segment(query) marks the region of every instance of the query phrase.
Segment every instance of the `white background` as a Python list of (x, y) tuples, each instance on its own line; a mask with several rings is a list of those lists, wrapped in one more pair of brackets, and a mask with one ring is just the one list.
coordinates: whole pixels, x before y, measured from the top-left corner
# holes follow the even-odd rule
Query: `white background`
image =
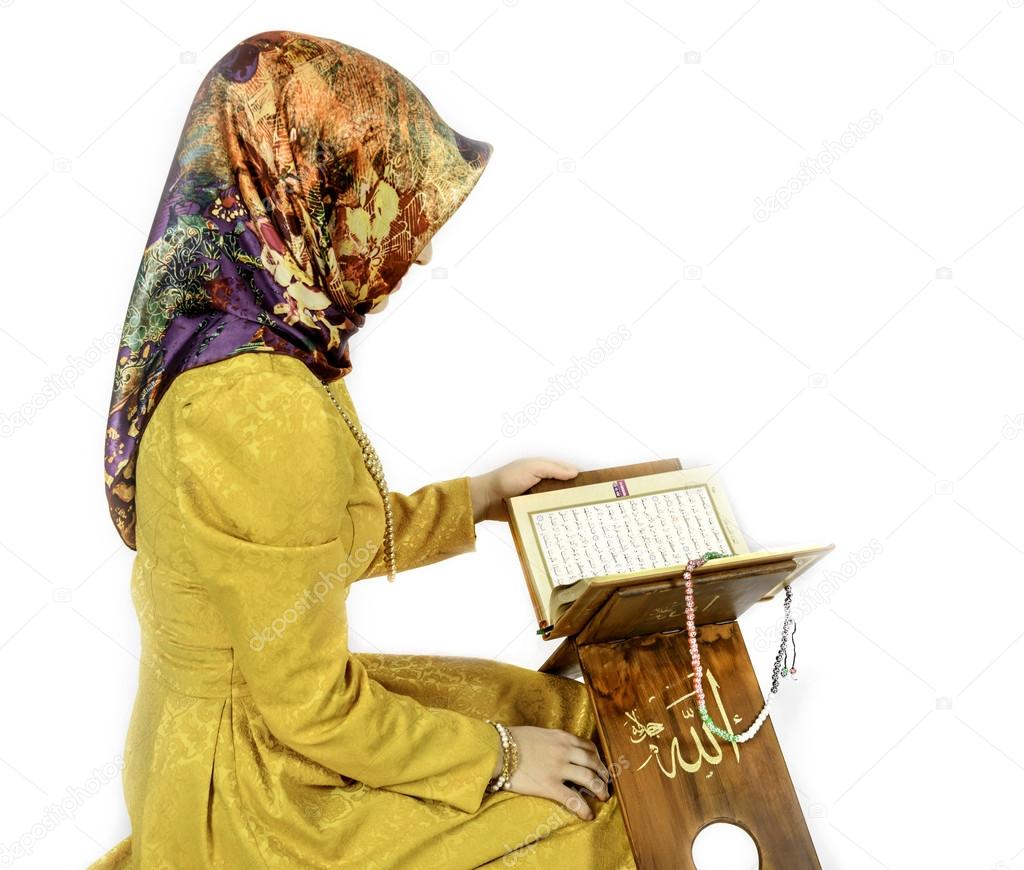
[[(133, 279), (184, 117), (203, 74), (241, 37), (279, 27), (328, 36), (377, 54), (414, 79), (453, 127), (496, 148), (478, 188), (434, 241), (434, 263), (411, 272), (390, 304), (355, 340), (349, 388), (396, 490), (486, 470), (521, 456), (546, 455), (593, 467), (671, 456), (717, 467), (751, 546), (835, 541), (836, 552), (798, 583), (800, 679), (772, 714), (824, 868), (1024, 868), (1020, 683), (1024, 549), (1019, 493), (1024, 445), (1024, 325), (1018, 240), (1024, 228), (1023, 7), (1015, 2), (743, 0), (711, 3), (621, 2), (301, 3), (65, 3), (0, 0), (0, 141), (3, 155), (0, 208), (5, 308), (0, 333), (2, 453), (0, 659), (0, 846), (31, 845), (19, 868), (82, 867), (128, 833), (118, 766), (136, 682), (138, 630), (127, 587), (132, 560), (108, 520), (100, 464), (117, 339)], [(536, 668), (545, 657), (506, 526), (482, 523), (476, 553), (353, 590), (350, 611), (355, 649), (482, 655)], [(740, 620), (765, 689), (782, 601), (757, 606)], [(39, 838), (48, 809), (89, 788), (67, 820)], [(537, 397), (595, 353), (576, 384), (539, 408)], [(791, 193), (786, 208), (754, 214), (781, 187)], [(836, 155), (827, 171), (798, 175), (823, 150)], [(623, 327), (630, 337), (610, 353), (599, 343)], [(841, 140), (851, 125), (874, 116), (873, 130)], [(508, 415), (530, 411), (528, 425), (507, 426)]]

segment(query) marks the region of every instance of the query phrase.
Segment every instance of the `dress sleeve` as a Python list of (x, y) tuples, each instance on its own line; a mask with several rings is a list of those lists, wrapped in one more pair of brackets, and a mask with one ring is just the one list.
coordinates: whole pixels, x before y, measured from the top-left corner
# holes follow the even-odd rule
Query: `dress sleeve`
[[(475, 550), (476, 534), (468, 476), (425, 485), (410, 495), (393, 492), (388, 493), (392, 510), (395, 541), (395, 557), (398, 571), (403, 571), (433, 563), (449, 557)], [(372, 577), (386, 574), (385, 547), (381, 546), (361, 577)]]
[[(390, 692), (369, 677), (361, 661), (348, 650), (345, 602), (350, 577), (362, 571), (345, 500), (352, 478), (352, 460), (336, 427), (340, 425), (321, 391), (287, 369), (250, 372), (183, 397), (173, 412), (178, 506), (184, 525), (186, 560), (224, 620), (236, 662), (269, 729), (280, 742), (345, 777), (412, 796), (442, 801), (469, 813), (478, 809), (501, 748), (496, 731), (485, 721), (446, 709), (429, 707), (405, 695)], [(460, 483), (407, 503), (444, 505), (446, 492), (460, 493)]]

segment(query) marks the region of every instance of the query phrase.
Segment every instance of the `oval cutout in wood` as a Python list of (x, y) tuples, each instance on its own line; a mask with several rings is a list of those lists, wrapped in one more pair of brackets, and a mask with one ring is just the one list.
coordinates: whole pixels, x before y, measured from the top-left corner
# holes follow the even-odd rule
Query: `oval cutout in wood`
[(757, 846), (754, 840), (743, 827), (729, 822), (714, 822), (701, 829), (694, 839), (691, 849), (692, 859), (697, 870), (760, 870), (760, 861)]

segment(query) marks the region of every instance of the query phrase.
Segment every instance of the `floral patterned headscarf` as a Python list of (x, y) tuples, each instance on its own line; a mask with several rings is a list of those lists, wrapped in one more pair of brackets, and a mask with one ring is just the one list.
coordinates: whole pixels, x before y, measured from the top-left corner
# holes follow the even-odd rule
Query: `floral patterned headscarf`
[(348, 342), (380, 299), (393, 289), (435, 233), (461, 204), (481, 174), (491, 154), (491, 145), (463, 137), (446, 125), (417, 86), (381, 60), (335, 41), (290, 31), (269, 31), (244, 39), (218, 62), (199, 86), (178, 144), (129, 303), (118, 354), (105, 442), (105, 483), (111, 517), (126, 545), (135, 550), (135, 469), (138, 446), (148, 420), (176, 374), (246, 352), (282, 353), (301, 359), (321, 380), (332, 381), (351, 371)]

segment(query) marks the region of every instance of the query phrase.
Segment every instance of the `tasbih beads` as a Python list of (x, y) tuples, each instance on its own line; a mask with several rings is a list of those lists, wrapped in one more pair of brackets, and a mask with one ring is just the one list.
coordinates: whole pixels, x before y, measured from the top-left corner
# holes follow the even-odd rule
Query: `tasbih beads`
[(502, 750), (502, 769), (500, 774), (488, 784), (487, 790), (492, 793), (504, 789), (509, 791), (511, 778), (519, 764), (520, 757), (518, 747), (516, 742), (507, 726), (489, 719), (485, 720), (496, 729), (500, 738)]
[(385, 515), (385, 559), (389, 581), (395, 581), (396, 565), (393, 517), (388, 487), (378, 455), (367, 437), (351, 418), (338, 401), (327, 382), (321, 381), (326, 392), (348, 426), (360, 447), (364, 464), (376, 483), (382, 497)]
[(687, 631), (693, 675), (693, 683), (699, 715), (706, 728), (716, 736), (730, 743), (742, 743), (752, 738), (762, 726), (769, 713), (773, 699), (778, 694), (781, 678), (796, 673), (794, 648), (793, 667), (787, 667), (790, 630), (795, 624), (791, 617), (792, 590), (788, 583), (784, 588), (784, 617), (780, 647), (773, 668), (771, 689), (760, 712), (748, 728), (739, 734), (722, 728), (715, 723), (707, 710), (703, 688), (703, 674), (695, 622), (695, 610), (692, 577), (691, 572), (710, 559), (723, 557), (719, 552), (708, 552), (701, 557), (689, 560), (683, 575), (685, 583), (685, 608)]

